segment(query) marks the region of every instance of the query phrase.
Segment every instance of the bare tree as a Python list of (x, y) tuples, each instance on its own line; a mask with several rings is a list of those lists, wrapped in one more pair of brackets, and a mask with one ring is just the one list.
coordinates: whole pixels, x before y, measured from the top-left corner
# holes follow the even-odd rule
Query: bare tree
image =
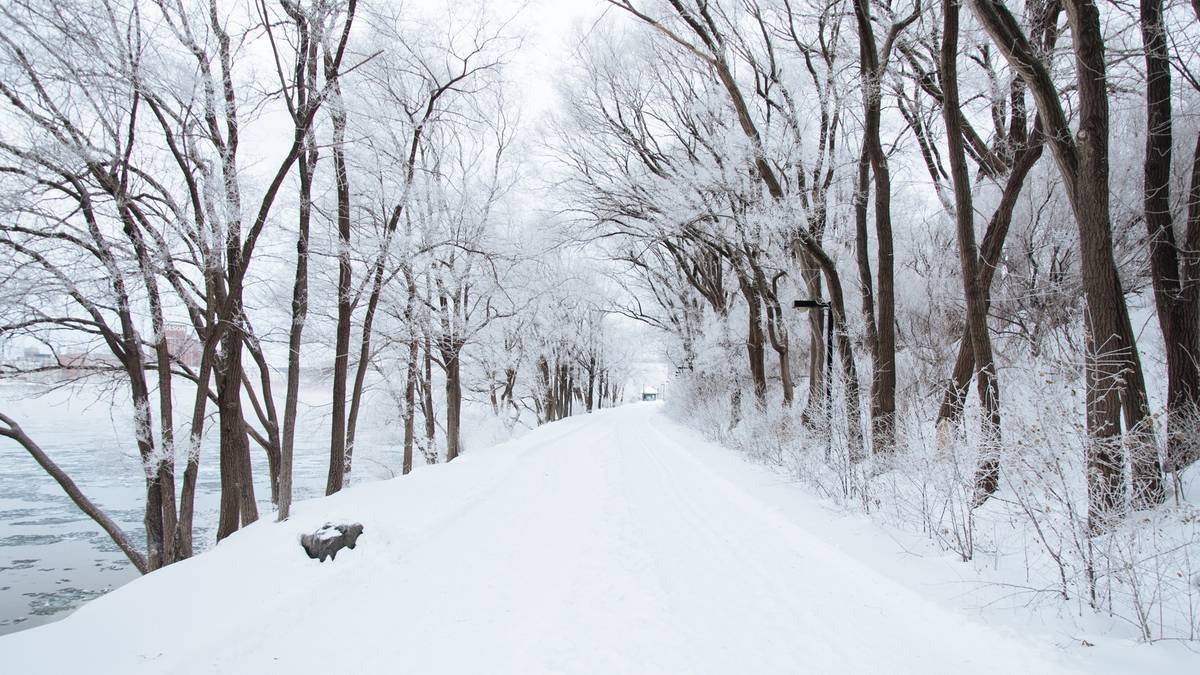
[(959, 5), (957, 0), (944, 0), (943, 5), (943, 33), (940, 64), (941, 84), (944, 98), (942, 109), (947, 131), (947, 142), (954, 192), (954, 211), (969, 331), (981, 408), (982, 430), (979, 445), (980, 458), (975, 481), (975, 504), (981, 503), (999, 488), (999, 449), (1001, 426), (999, 391), (988, 326), (986, 290), (980, 284), (980, 264), (975, 235), (974, 212), (961, 123), (957, 67), (959, 48)]
[[(1143, 190), (1144, 216), (1149, 236), (1150, 269), (1159, 324), (1166, 348), (1167, 372), (1167, 471), (1178, 471), (1200, 457), (1193, 439), (1200, 396), (1200, 369), (1197, 358), (1200, 353), (1200, 295), (1187, 289), (1197, 284), (1197, 278), (1190, 278), (1176, 239), (1170, 199), (1173, 136), (1172, 130), (1171, 71), (1162, 0), (1141, 0), (1140, 21), (1146, 71), (1146, 146), (1143, 167)], [(1200, 235), (1190, 231), (1197, 225), (1188, 223), (1188, 237), (1193, 241)]]
[(972, 9), (994, 43), (1030, 89), (1046, 129), (1046, 136), (1062, 175), (1079, 231), (1084, 290), (1088, 308), (1085, 317), (1087, 364), (1087, 426), (1090, 437), (1088, 477), (1090, 502), (1089, 521), (1094, 530), (1101, 530), (1124, 507), (1124, 461), (1120, 453), (1121, 419), (1124, 412), (1126, 430), (1134, 437), (1133, 466), (1135, 503), (1154, 503), (1162, 499), (1161, 471), (1153, 442), (1142, 369), (1114, 259), (1109, 208), (1108, 171), (1109, 122), (1104, 47), (1097, 6), (1088, 0), (1064, 1), (1071, 30), (1079, 101), (1078, 131), (1072, 134), (1056, 87), (1028, 39), (1004, 4), (994, 0), (972, 0)]
[[(891, 213), (891, 181), (887, 156), (883, 150), (881, 136), (882, 82), (897, 37), (920, 16), (920, 0), (915, 0), (911, 14), (892, 22), (881, 45), (877, 44), (872, 23), (870, 0), (853, 0), (859, 40), (859, 64), (863, 83), (864, 113), (863, 149), (859, 164), (859, 181), (856, 197), (857, 248), (865, 318), (873, 357), (872, 390), (872, 443), (876, 453), (889, 452), (895, 444), (896, 374), (894, 261)], [(877, 247), (877, 283), (873, 291), (871, 286), (866, 234), (867, 164), (874, 180), (875, 197), (874, 212)]]

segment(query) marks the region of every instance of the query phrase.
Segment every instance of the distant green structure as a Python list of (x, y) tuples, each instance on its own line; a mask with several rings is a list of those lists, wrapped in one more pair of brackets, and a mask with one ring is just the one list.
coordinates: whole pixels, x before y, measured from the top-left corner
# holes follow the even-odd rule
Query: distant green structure
[(644, 387), (642, 391), (642, 401), (656, 401), (658, 398), (658, 392), (656, 389), (648, 387)]

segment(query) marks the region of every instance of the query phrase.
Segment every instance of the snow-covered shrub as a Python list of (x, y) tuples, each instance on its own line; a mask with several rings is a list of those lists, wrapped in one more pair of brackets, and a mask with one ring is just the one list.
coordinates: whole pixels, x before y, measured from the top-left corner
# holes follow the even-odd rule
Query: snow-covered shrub
[[(1104, 617), (1130, 628), (1129, 636), (1144, 640), (1200, 638), (1200, 507), (1174, 495), (1166, 505), (1131, 515), (1101, 535), (1089, 532), (1085, 462), (1088, 439), (1083, 424), (1080, 372), (1071, 362), (1053, 362), (1048, 356), (1024, 367), (1004, 369), (1002, 395), (1005, 401), (1004, 433), (999, 452), (1002, 468), (1000, 490), (978, 506), (975, 477), (979, 446), (978, 404), (973, 396), (967, 398), (964, 418), (949, 442), (939, 445), (930, 406), (904, 406), (897, 422), (902, 445), (889, 457), (850, 462), (844, 430), (834, 425), (832, 438), (823, 424), (801, 425), (799, 404), (789, 409), (775, 399), (759, 410), (743, 395), (741, 419), (730, 428), (730, 381), (718, 377), (696, 377), (677, 383), (670, 413), (754, 461), (778, 468), (823, 497), (847, 509), (865, 512), (887, 528), (924, 535), (934, 549), (947, 552), (973, 567), (985, 603), (1039, 607), (1065, 616)], [(844, 399), (834, 395), (834, 420), (844, 413)], [(1183, 480), (1173, 494), (1190, 495), (1188, 480)]]

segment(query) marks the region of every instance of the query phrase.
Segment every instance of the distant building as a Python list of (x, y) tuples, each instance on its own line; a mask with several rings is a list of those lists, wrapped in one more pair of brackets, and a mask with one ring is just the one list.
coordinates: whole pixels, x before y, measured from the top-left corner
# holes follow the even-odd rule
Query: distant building
[(110, 353), (99, 351), (78, 352), (74, 351), (59, 353), (58, 360), (58, 365), (63, 369), (63, 373), (69, 377), (84, 375), (89, 371), (100, 370), (107, 368), (117, 369), (123, 366), (118, 358)]
[(49, 367), (55, 363), (55, 358), (50, 352), (34, 347), (25, 347), (20, 365), (27, 368), (38, 368)]
[(164, 333), (169, 353), (180, 363), (191, 368), (199, 367), (202, 351), (202, 345), (194, 336), (189, 326), (181, 324), (170, 324), (165, 328)]
[(658, 393), (657, 389), (650, 387), (643, 387), (642, 392), (642, 401), (656, 401), (658, 398)]

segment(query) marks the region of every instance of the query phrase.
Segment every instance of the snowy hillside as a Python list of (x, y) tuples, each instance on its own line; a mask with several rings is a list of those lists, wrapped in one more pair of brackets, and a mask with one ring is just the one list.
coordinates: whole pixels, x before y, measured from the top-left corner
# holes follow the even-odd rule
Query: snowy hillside
[[(1146, 672), (1196, 672), (1200, 659), (1184, 650), (1109, 641), (1090, 648), (1062, 634), (1013, 632), (945, 605), (881, 571), (897, 567), (895, 547), (880, 542), (868, 557), (852, 540), (865, 523), (835, 514), (791, 485), (784, 487), (791, 501), (762, 501), (780, 488), (777, 478), (671, 422), (657, 404), (638, 404), (549, 424), (514, 442), (465, 455), (447, 465), (419, 469), (407, 477), (355, 487), (328, 498), (300, 502), (287, 524), (259, 522), (197, 557), (146, 576), (80, 609), (64, 621), (0, 638), (0, 657), (6, 672), (173, 673), (618, 673), (882, 673), (1005, 673), (1128, 672), (1135, 662)], [(356, 520), (366, 526), (358, 547), (323, 565), (304, 556), (296, 539), (327, 521)]]

